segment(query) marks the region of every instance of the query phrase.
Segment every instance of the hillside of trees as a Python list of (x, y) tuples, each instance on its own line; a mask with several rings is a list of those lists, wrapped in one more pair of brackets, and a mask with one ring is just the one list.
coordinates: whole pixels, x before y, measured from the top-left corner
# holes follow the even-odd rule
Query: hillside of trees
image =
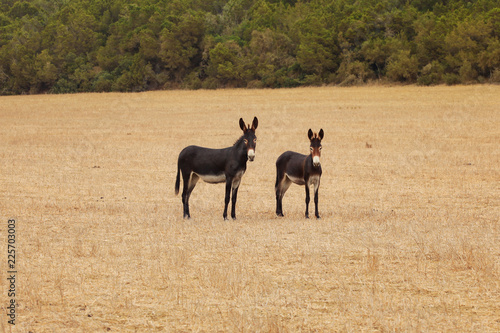
[(356, 85), (371, 81), (407, 83), (426, 85), (441, 84), (500, 83), (500, 0), (442, 0), (397, 0), (215, 0), (34, 0), (28, 1), (0, 0), (0, 94), (51, 93), (122, 91), (139, 91), (159, 89), (210, 89), (224, 87), (274, 88), (307, 85)]

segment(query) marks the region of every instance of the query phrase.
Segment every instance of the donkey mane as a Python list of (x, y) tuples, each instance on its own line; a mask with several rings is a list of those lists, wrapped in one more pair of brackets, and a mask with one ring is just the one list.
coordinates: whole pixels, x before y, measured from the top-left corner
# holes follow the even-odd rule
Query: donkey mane
[(233, 147), (236, 147), (237, 146), (243, 141), (244, 135), (243, 135), (235, 141), (233, 145)]

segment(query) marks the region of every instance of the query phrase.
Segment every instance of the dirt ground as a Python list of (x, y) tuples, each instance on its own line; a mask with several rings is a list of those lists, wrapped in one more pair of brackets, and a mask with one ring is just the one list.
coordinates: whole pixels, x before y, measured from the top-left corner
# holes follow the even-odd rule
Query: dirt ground
[[(439, 331), (500, 332), (500, 86), (477, 86), (317, 88), (265, 90), (170, 91), (129, 94), (91, 94), (0, 97), (0, 179), (1, 297), (0, 332), (130, 332), (384, 332), (388, 331), (433, 332)], [(215, 148), (231, 146), (241, 134), (238, 123), (240, 116), (249, 124), (255, 115), (258, 119), (256, 161), (249, 162), (239, 190), (235, 222), (222, 220), (224, 185), (199, 182), (191, 197), (191, 220), (182, 220), (181, 197), (174, 194), (177, 156), (184, 146), (193, 144)], [(325, 133), (321, 160), (323, 172), (319, 194), (320, 219), (305, 219), (304, 188), (292, 184), (283, 201), (285, 217), (275, 217), (275, 159), (286, 150), (309, 153), (308, 128)], [(8, 296), (7, 238), (9, 218), (16, 220), (16, 326), (9, 325), (7, 316)]]

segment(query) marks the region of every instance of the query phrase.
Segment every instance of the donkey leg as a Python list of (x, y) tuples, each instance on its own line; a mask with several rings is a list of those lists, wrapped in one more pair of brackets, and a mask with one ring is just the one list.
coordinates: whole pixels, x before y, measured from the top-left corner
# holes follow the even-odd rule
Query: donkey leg
[(231, 211), (231, 216), (234, 221), (236, 219), (235, 210), (237, 198), (237, 195), (239, 187), (235, 187), (237, 188), (233, 188), (232, 191), (231, 204), (232, 202)]
[(320, 218), (319, 214), (318, 205), (318, 197), (319, 181), (318, 182), (317, 186), (316, 184), (314, 190), (314, 194), (315, 212), (315, 216), (318, 220)]
[(184, 184), (183, 188), (182, 199), (184, 207), (184, 218), (190, 218), (189, 205), (189, 199), (192, 192), (199, 178), (196, 174), (192, 173), (191, 173), (186, 177), (183, 173)]
[(305, 200), (306, 206), (305, 217), (308, 218), (309, 218), (309, 214), (308, 210), (310, 199), (310, 191), (309, 187), (306, 182), (305, 188), (306, 196)]
[(277, 179), (275, 188), (276, 196), (276, 215), (279, 216), (285, 216), (283, 215), (282, 204), (282, 180)]
[(183, 180), (183, 189), (181, 197), (182, 197), (183, 211), (183, 218), (190, 218), (189, 214), (188, 201), (188, 191), (190, 179), (190, 173), (183, 172), (182, 174)]
[(187, 203), (187, 213), (190, 218), (189, 203), (189, 199), (192, 192), (199, 179), (199, 176), (193, 173), (191, 176), (191, 177), (188, 189), (187, 196), (186, 205)]
[(279, 216), (283, 216), (281, 198), (282, 200), (281, 191), (282, 183), (284, 174), (280, 171), (279, 167), (277, 165), (276, 176), (275, 190), (276, 198), (276, 215)]
[(230, 201), (230, 197), (232, 185), (232, 179), (226, 179), (225, 205), (223, 215), (224, 220), (227, 220), (227, 215), (228, 205)]
[(282, 201), (283, 198), (286, 192), (290, 186), (292, 182), (289, 178), (285, 175), (276, 190), (277, 207), (277, 211), (276, 212), (277, 216), (284, 216), (283, 212)]
[(283, 215), (282, 206), (282, 196), (280, 195), (280, 191), (281, 192), (279, 187), (277, 187), (276, 190), (276, 215), (279, 216), (285, 216)]
[(234, 221), (236, 218), (235, 212), (236, 208), (236, 204), (238, 191), (241, 180), (241, 177), (234, 177), (232, 183), (232, 189), (231, 204), (232, 202), (231, 209), (231, 216)]
[(318, 191), (317, 191), (315, 192), (314, 193), (314, 214), (318, 220), (320, 217), (319, 218), (318, 203)]

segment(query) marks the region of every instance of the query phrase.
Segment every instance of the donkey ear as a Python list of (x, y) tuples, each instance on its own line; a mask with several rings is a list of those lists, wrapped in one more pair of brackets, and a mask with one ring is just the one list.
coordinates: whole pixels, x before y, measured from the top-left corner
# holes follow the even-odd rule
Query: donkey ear
[(240, 118), (239, 123), (240, 127), (243, 131), (245, 133), (247, 131), (247, 127), (246, 127), (245, 123), (242, 118)]
[(257, 129), (258, 125), (258, 121), (257, 117), (254, 117), (252, 124), (252, 125), (251, 129), (255, 131)]
[(322, 140), (324, 136), (324, 132), (323, 129), (320, 129), (319, 134), (318, 133), (320, 140)]
[(308, 134), (309, 141), (310, 139), (311, 141), (313, 137), (313, 133), (311, 129), (309, 129)]

